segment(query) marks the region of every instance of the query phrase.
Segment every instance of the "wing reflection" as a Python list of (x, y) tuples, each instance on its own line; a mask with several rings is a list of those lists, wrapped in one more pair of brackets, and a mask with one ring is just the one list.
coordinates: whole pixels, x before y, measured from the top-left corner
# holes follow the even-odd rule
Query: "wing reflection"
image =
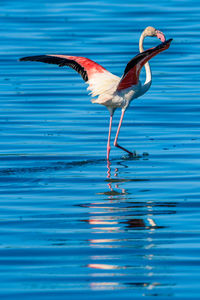
[(120, 269), (120, 267), (116, 265), (101, 264), (88, 264), (89, 269), (90, 268), (97, 269), (107, 270)]

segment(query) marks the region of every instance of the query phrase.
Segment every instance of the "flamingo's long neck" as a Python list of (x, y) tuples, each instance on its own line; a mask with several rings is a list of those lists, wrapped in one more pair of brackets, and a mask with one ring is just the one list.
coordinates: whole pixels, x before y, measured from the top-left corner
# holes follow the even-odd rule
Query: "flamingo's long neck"
[[(150, 88), (152, 81), (152, 75), (150, 65), (148, 61), (144, 66), (145, 66), (146, 75), (146, 79), (144, 85), (142, 87), (142, 94), (146, 93), (149, 88)], [(146, 35), (145, 36), (145, 32), (143, 32), (140, 38), (139, 43), (139, 49), (140, 53), (144, 51), (143, 45), (144, 39)]]

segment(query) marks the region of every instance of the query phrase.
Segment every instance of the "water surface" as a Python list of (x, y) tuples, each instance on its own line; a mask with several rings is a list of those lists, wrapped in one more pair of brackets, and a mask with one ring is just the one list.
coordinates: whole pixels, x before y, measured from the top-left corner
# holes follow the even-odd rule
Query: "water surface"
[[(25, 2), (20, 0), (1, 1), (1, 71), (0, 150), (0, 272), (1, 276), (0, 293), (2, 299), (103, 299), (161, 298), (199, 299), (200, 261), (199, 253), (200, 249), (199, 159), (200, 145), (199, 135), (200, 127), (199, 115), (200, 107), (199, 96), (200, 40), (199, 31), (200, 3), (196, 1), (138, 1), (125, 1), (88, 2), (44, 1)], [(149, 92), (134, 102), (126, 113), (120, 136), (120, 143), (139, 154), (137, 158), (132, 158), (112, 146), (110, 166), (105, 160), (109, 114), (104, 106), (92, 105), (83, 81), (73, 70), (45, 64), (17, 61), (23, 56), (52, 53), (86, 56), (98, 62), (115, 74), (121, 76), (127, 63), (138, 51), (138, 42), (142, 29), (151, 24), (164, 32), (168, 38), (174, 38), (171, 48), (152, 60), (153, 82)], [(115, 113), (112, 137), (117, 129), (120, 112)], [(145, 48), (157, 45), (157, 39), (147, 39)]]

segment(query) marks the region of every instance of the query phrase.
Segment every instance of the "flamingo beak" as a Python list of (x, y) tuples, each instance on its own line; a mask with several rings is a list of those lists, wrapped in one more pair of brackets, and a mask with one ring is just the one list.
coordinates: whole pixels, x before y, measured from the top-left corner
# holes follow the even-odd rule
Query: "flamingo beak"
[(156, 29), (156, 34), (157, 38), (161, 40), (161, 42), (165, 42), (166, 40), (165, 36), (161, 31), (157, 30)]

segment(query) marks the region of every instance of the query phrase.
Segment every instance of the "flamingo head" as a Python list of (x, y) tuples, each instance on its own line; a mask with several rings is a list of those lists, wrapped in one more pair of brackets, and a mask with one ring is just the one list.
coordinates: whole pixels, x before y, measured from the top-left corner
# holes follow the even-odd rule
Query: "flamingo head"
[(154, 27), (150, 26), (148, 26), (144, 31), (144, 35), (147, 36), (149, 36), (154, 37), (154, 36), (161, 40), (161, 42), (165, 42), (166, 39), (164, 34), (160, 31), (155, 29)]

